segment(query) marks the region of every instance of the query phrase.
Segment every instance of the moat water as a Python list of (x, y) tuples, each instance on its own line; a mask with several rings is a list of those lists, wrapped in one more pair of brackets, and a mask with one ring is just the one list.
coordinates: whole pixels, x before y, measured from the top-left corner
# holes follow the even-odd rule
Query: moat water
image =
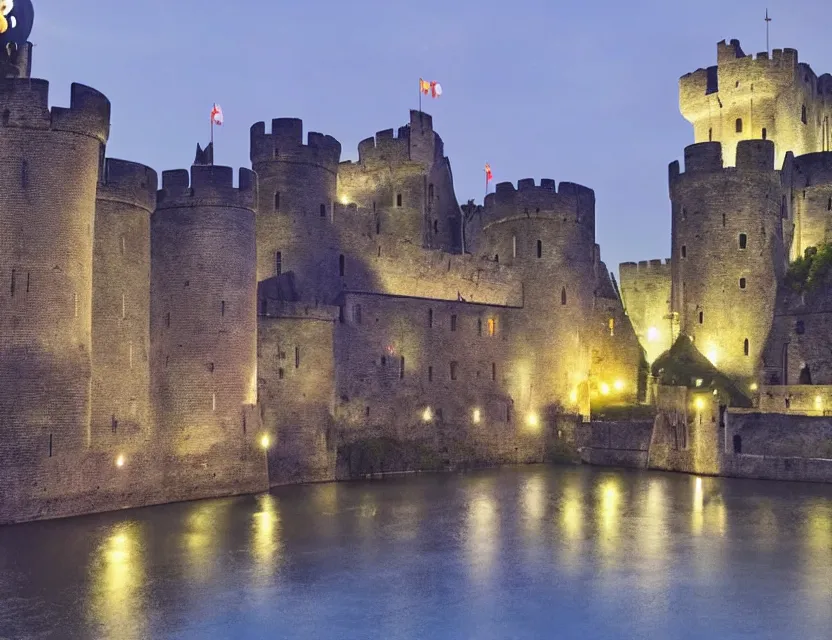
[(0, 528), (0, 638), (204, 639), (351, 639), (690, 638), (794, 638), (828, 640), (832, 635), (832, 486), (687, 477), (683, 475), (539, 466), (457, 475), (412, 476), (377, 482), (285, 487), (266, 495), (172, 505), (80, 518)]

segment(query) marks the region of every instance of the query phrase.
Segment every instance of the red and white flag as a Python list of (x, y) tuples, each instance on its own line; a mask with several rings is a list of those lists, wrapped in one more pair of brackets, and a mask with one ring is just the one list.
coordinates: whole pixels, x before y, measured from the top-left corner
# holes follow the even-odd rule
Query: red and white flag
[(424, 79), (420, 78), (419, 84), (420, 88), (420, 92), (425, 95), (429, 95), (430, 94), (432, 98), (438, 98), (442, 93), (442, 88), (440, 84), (436, 81), (425, 81)]
[(220, 126), (223, 124), (224, 119), (222, 109), (216, 102), (213, 106), (211, 113), (211, 120), (213, 124)]
[(486, 181), (487, 183), (491, 181), (493, 178), (493, 174), (489, 163), (486, 163), (485, 165)]

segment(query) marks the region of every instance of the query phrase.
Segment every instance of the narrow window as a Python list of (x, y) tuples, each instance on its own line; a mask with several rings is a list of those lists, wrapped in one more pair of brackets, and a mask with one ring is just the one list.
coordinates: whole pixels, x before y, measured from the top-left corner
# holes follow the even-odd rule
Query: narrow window
[(700, 310), (698, 320), (699, 318), (699, 323), (700, 325), (704, 324), (704, 312)]
[(542, 258), (542, 242), (541, 240), (537, 240), (537, 257), (538, 259)]
[(342, 253), (339, 257), (339, 273), (341, 277), (344, 277), (345, 273), (345, 257)]
[(682, 209), (681, 216), (682, 220), (686, 220), (687, 216), (687, 211), (686, 207), (683, 207)]
[(116, 434), (117, 430), (118, 422), (115, 415), (111, 415), (111, 432)]
[(285, 371), (283, 368), (279, 368), (278, 373), (278, 378), (281, 380), (283, 380), (285, 375)]
[(13, 269), (11, 273), (11, 283), (10, 288), (11, 296), (13, 297), (15, 293), (16, 281), (16, 270)]
[(513, 258), (517, 258), (517, 243), (516, 236), (512, 236), (512, 254)]
[(488, 333), (489, 337), (493, 337), (495, 335), (496, 331), (496, 320), (492, 318), (488, 318)]
[(216, 411), (216, 393), (212, 393), (212, 411)]
[(434, 323), (434, 314), (433, 309), (429, 309), (428, 314), (428, 318), (429, 328), (432, 328)]
[(121, 246), (120, 249), (121, 255), (125, 255), (126, 249), (126, 241), (125, 236), (121, 236), (120, 242)]
[(803, 335), (805, 332), (805, 323), (803, 320), (799, 320), (796, 322), (795, 329), (795, 333), (799, 335)]
[(402, 194), (397, 194), (396, 201), (396, 206), (398, 207), (402, 207)]
[(354, 320), (355, 324), (362, 324), (362, 308), (360, 304), (356, 304), (353, 308), (353, 312)]
[(435, 220), (433, 222), (433, 230), (434, 234), (438, 234), (438, 222), (439, 221)]
[(226, 304), (225, 301), (221, 301), (221, 316), (224, 317), (225, 313)]
[(326, 217), (326, 206), (325, 204), (321, 204), (320, 207), (320, 217)]
[(382, 356), (380, 359), (380, 363), (382, 367), (386, 367), (387, 361), (386, 356)]
[(477, 324), (477, 326), (478, 336), (482, 336), (482, 319), (478, 319)]
[(747, 283), (746, 278), (743, 277), (739, 279), (739, 288), (742, 289), (746, 289)]
[(275, 212), (279, 212), (280, 208), (280, 192), (276, 192), (274, 196), (274, 208)]
[(725, 227), (726, 225), (726, 215), (724, 212), (722, 215), (722, 226)]
[(686, 258), (687, 254), (686, 247), (686, 245), (682, 245), (681, 248), (681, 256), (682, 258)]
[(122, 319), (126, 319), (126, 295), (122, 293), (122, 313), (121, 315)]
[(365, 408), (365, 415), (368, 419), (370, 416), (370, 408), (371, 407), (367, 406)]
[(807, 109), (805, 105), (802, 106), (801, 115), (801, 120), (803, 124), (807, 124)]
[(53, 454), (53, 434), (50, 434), (49, 439), (49, 457), (51, 458)]
[(433, 380), (433, 368), (434, 367), (430, 366), (428, 368), (428, 378), (429, 382), (432, 382)]
[(275, 255), (275, 270), (276, 276), (282, 275), (282, 252), (278, 251)]
[(495, 254), (495, 262), (498, 263), (499, 263), (499, 254)]
[(430, 200), (431, 198), (431, 201), (434, 197), (434, 185), (432, 184), (429, 185), (428, 194)]
[(611, 337), (615, 337), (614, 336), (615, 321), (614, 318), (609, 318), (608, 323), (609, 333)]
[(712, 128), (709, 128), (708, 137), (709, 142), (712, 142), (713, 140), (713, 132)]
[(566, 306), (567, 302), (567, 296), (565, 287), (563, 287), (561, 293), (561, 304)]
[(497, 377), (497, 367), (495, 362), (492, 362), (491, 369), (491, 377), (492, 381), (496, 381)]
[(745, 356), (749, 356), (750, 347), (749, 340), (747, 337), (744, 341), (743, 350), (744, 350), (744, 354)]
[(400, 364), (399, 377), (400, 379), (404, 379), (405, 375), (405, 358), (403, 355), (400, 359)]
[(744, 250), (747, 248), (747, 234), (744, 233), (740, 233), (738, 239), (739, 249)]
[(451, 315), (451, 331), (454, 332), (457, 330), (457, 316), (458, 315), (455, 314)]
[(300, 364), (300, 352), (299, 347), (295, 347), (295, 369), (299, 368)]
[(743, 125), (742, 118), (737, 118), (736, 121), (736, 132), (738, 133), (742, 133), (743, 129)]
[(766, 128), (762, 128), (762, 139), (765, 140), (767, 139), (767, 130)]
[(213, 375), (213, 373), (215, 370), (215, 365), (212, 361), (210, 364), (209, 362), (209, 370)]
[(827, 209), (828, 211), (832, 211), (832, 197), (830, 197), (828, 201)]
[(457, 379), (458, 368), (458, 364), (455, 360), (450, 363), (450, 376), (452, 381), (456, 381)]
[(377, 220), (376, 223), (376, 235), (379, 235), (380, 233), (380, 229), (381, 223), (380, 225), (380, 220)]
[(166, 327), (170, 327), (170, 323), (171, 319), (170, 312), (169, 312), (167, 313), (166, 314), (165, 321), (165, 325)]

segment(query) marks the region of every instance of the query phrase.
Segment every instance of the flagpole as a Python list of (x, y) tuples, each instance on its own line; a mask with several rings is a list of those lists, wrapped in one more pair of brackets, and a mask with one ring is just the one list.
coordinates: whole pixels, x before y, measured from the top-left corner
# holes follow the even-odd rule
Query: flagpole
[(211, 163), (213, 166), (214, 146), (214, 118), (213, 113), (210, 118), (211, 122), (210, 142), (211, 146)]
[(767, 8), (766, 10), (765, 20), (766, 24), (766, 36), (767, 52), (770, 56), (770, 23), (772, 19), (769, 16)]

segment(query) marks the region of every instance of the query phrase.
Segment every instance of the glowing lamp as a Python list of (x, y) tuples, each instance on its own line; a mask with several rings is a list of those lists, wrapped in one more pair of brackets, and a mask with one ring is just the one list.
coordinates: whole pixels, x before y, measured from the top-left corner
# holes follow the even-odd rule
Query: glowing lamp
[(536, 413), (531, 413), (527, 415), (526, 422), (529, 427), (537, 427), (539, 424), (539, 418)]
[(125, 464), (125, 459), (124, 455), (121, 454), (117, 456), (115, 463), (118, 468), (122, 468)]
[(616, 380), (613, 386), (616, 392), (622, 392), (625, 386), (624, 382), (620, 380)]
[(696, 387), (701, 387), (703, 383), (703, 379), (699, 378), (701, 379), (696, 379), (695, 384)]
[(577, 404), (578, 400), (578, 391), (576, 390), (572, 390), (569, 395), (569, 399), (572, 404)]
[(701, 397), (696, 399), (694, 403), (696, 409), (700, 411), (704, 409), (705, 405), (704, 401)]
[(600, 387), (600, 391), (601, 395), (606, 396), (610, 394), (610, 386), (606, 383), (601, 383)]
[(431, 422), (433, 417), (432, 411), (430, 407), (426, 407), (428, 408), (425, 408), (422, 414), (422, 420), (425, 422)]
[(270, 440), (269, 435), (265, 434), (260, 438), (260, 443), (261, 447), (265, 450), (269, 448), (270, 446)]
[(478, 425), (481, 421), (481, 410), (479, 409), (474, 409), (472, 419), (473, 417), (473, 423)]
[(342, 205), (346, 205), (349, 204), (349, 200), (347, 196), (346, 195), (342, 195), (340, 198), (340, 202)]
[(647, 331), (647, 342), (656, 342), (659, 338), (659, 330), (655, 327), (649, 327)]
[(752, 392), (756, 392), (758, 389), (759, 388), (757, 383), (753, 383), (750, 385), (750, 389)]

